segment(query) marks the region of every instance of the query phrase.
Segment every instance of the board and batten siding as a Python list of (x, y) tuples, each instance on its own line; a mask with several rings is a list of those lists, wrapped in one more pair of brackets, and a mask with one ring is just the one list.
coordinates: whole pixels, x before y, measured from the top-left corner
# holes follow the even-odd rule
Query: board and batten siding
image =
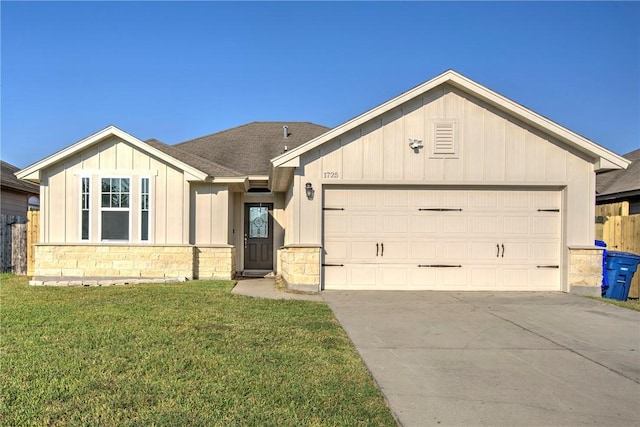
[(150, 155), (115, 137), (111, 137), (81, 152), (42, 171), (41, 186), (42, 202), (41, 243), (80, 243), (80, 191), (81, 177), (91, 177), (91, 221), (90, 243), (100, 243), (100, 196), (101, 186), (100, 179), (104, 177), (127, 177), (131, 179), (130, 207), (132, 211), (130, 219), (130, 242), (134, 243), (139, 241), (140, 177), (150, 178), (151, 195), (150, 208), (150, 244), (189, 244), (189, 203), (190, 185), (184, 172)]
[(193, 237), (190, 242), (199, 245), (206, 245), (229, 244), (230, 240), (229, 227), (225, 226), (229, 224), (230, 212), (230, 207), (233, 203), (230, 199), (230, 193), (227, 186), (222, 184), (194, 183), (192, 186), (192, 199), (191, 203), (194, 217), (192, 219), (194, 226), (192, 230)]
[[(301, 162), (294, 175), (293, 188), (295, 205), (293, 214), (300, 214), (294, 224), (297, 244), (322, 243), (322, 184), (425, 185), (486, 186), (492, 188), (507, 186), (526, 188), (543, 186), (564, 189), (566, 245), (593, 245), (593, 227), (595, 176), (592, 161), (527, 125), (451, 86), (445, 85), (434, 89), (302, 155)], [(455, 120), (458, 146), (454, 158), (435, 158), (432, 154), (434, 139), (434, 121)], [(305, 183), (311, 183), (316, 191), (314, 201), (306, 200)], [(424, 146), (416, 152), (409, 147), (409, 139), (420, 139)]]

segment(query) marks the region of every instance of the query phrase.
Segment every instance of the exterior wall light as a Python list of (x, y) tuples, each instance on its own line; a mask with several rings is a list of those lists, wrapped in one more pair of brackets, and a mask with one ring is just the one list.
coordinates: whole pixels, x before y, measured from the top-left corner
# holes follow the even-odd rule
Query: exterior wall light
[(308, 183), (305, 184), (305, 190), (308, 200), (313, 200), (314, 195), (315, 191), (312, 186), (312, 184), (308, 182)]

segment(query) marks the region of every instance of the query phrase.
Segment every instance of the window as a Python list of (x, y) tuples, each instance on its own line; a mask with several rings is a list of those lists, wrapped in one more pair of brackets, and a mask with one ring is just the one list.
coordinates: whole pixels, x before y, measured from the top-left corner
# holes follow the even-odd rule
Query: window
[(81, 240), (89, 240), (90, 238), (89, 232), (90, 228), (89, 222), (90, 220), (90, 178), (84, 176), (81, 180)]
[(141, 207), (140, 228), (141, 226), (140, 239), (142, 241), (149, 241), (149, 205), (150, 199), (149, 182), (149, 178), (141, 178)]
[(102, 178), (101, 183), (101, 218), (102, 222), (101, 235), (101, 240), (129, 240), (129, 225), (130, 183), (129, 178)]
[(249, 238), (269, 238), (269, 233), (268, 226), (269, 228), (268, 217), (268, 207), (260, 207), (254, 206), (249, 208)]

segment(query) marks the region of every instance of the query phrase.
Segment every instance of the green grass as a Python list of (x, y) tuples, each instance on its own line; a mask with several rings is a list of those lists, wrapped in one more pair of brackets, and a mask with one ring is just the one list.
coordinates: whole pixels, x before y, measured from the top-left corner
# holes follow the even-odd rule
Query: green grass
[(318, 302), (255, 299), (231, 294), (232, 282), (198, 281), (175, 284), (73, 288), (29, 287), (25, 278), (2, 275), (0, 279), (1, 361), (0, 424), (5, 425), (118, 425), (268, 426), (395, 425), (392, 415), (354, 348), (326, 305)]
[(601, 300), (610, 304), (618, 306), (637, 311), (640, 311), (640, 300), (633, 300), (621, 301), (610, 299), (602, 298)]

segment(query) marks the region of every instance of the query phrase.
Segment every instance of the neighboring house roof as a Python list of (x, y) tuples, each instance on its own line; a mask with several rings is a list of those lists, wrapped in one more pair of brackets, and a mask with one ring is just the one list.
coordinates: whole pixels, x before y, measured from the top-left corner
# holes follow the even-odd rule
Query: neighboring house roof
[(202, 171), (190, 164), (168, 154), (164, 151), (158, 148), (159, 144), (153, 145), (142, 141), (114, 126), (109, 126), (100, 131), (76, 143), (57, 152), (50, 156), (19, 171), (16, 175), (18, 178), (34, 182), (39, 183), (41, 170), (70, 157), (110, 137), (115, 136), (139, 149), (176, 167), (182, 170), (194, 180), (206, 180), (208, 176), (207, 172)]
[[(257, 175), (269, 175), (270, 160), (311, 140), (327, 132), (329, 128), (308, 122), (253, 122), (250, 123), (174, 145), (174, 147), (225, 166), (248, 176)], [(288, 126), (288, 134), (285, 139), (283, 127)]]
[[(280, 167), (296, 167), (299, 162), (299, 156), (407, 102), (441, 85), (448, 84), (518, 119), (524, 123), (553, 137), (593, 159), (597, 170), (616, 169), (623, 169), (628, 166), (629, 161), (599, 145), (501, 95), (471, 80), (452, 70), (448, 70), (438, 76), (360, 115), (300, 146), (280, 155), (272, 160), (272, 167), (276, 169)], [(273, 171), (270, 176), (274, 176)]]
[(620, 196), (620, 197), (640, 194), (640, 149), (638, 149), (622, 156), (631, 162), (630, 166), (625, 170), (614, 170), (602, 172), (596, 175), (596, 194), (599, 199), (611, 199)]
[(148, 139), (146, 143), (163, 152), (208, 174), (213, 177), (237, 177), (244, 176), (239, 172), (235, 171), (213, 162), (180, 149), (174, 146), (170, 146), (156, 139)]
[(2, 188), (14, 191), (27, 193), (33, 195), (39, 195), (39, 188), (37, 185), (21, 180), (16, 177), (15, 173), (19, 171), (19, 168), (11, 164), (4, 161), (0, 161), (0, 168), (1, 176), (0, 183)]

